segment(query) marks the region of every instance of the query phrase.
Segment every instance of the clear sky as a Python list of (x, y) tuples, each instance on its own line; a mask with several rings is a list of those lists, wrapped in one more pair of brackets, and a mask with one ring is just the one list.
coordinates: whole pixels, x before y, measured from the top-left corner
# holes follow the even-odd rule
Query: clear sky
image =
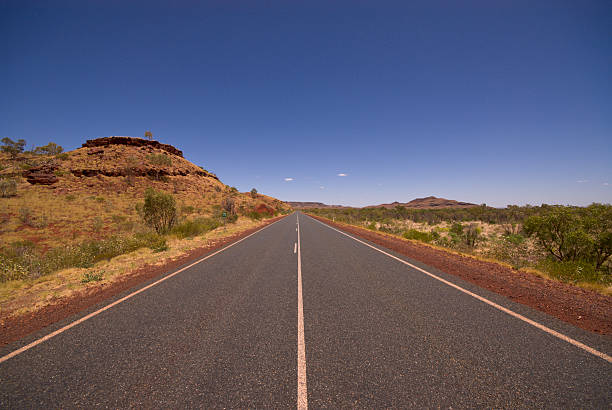
[(283, 200), (315, 201), (359, 206), (432, 195), (491, 205), (556, 203), (585, 205), (594, 202), (612, 202), (612, 1), (576, 1), (251, 1), (53, 1), (1, 0), (0, 5), (0, 137), (25, 138), (31, 146), (53, 141), (73, 150), (88, 138), (115, 135), (141, 136), (150, 129), (158, 140), (181, 148), (189, 160), (217, 173), (222, 181), (243, 191), (253, 188)]

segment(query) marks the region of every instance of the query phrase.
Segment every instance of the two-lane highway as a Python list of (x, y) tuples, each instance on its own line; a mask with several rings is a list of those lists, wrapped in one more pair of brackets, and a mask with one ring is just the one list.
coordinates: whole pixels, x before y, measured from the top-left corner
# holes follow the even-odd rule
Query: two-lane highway
[[(386, 407), (609, 407), (612, 402), (610, 390), (612, 341), (580, 330), (434, 270), (426, 269), (459, 287), (454, 287), (401, 262), (408, 259), (352, 238), (298, 212), (58, 334), (0, 363), (0, 408), (45, 407), (199, 407), (203, 408)], [(79, 318), (75, 318), (6, 348), (0, 355), (5, 355)], [(516, 313), (516, 317), (495, 307), (495, 303)], [(558, 330), (558, 336), (541, 328)]]

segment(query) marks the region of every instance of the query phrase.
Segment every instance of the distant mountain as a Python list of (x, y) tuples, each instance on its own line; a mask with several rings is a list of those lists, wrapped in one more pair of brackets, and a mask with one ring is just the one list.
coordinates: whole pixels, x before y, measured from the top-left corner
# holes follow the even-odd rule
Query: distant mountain
[(425, 209), (440, 208), (467, 208), (480, 206), (476, 204), (440, 198), (433, 196), (423, 198), (418, 198), (406, 203), (395, 202), (387, 204), (383, 204), (370, 206), (367, 208), (384, 208), (391, 209), (400, 206), (408, 208), (421, 208)]
[(337, 205), (328, 205), (323, 203), (317, 202), (298, 202), (286, 201), (284, 202), (288, 204), (291, 206), (295, 209), (319, 208), (346, 208), (345, 206)]

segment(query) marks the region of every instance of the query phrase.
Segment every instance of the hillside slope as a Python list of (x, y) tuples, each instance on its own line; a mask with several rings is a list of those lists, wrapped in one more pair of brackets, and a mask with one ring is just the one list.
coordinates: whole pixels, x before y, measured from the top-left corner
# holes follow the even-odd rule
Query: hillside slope
[(182, 218), (208, 217), (219, 211), (220, 205), (225, 198), (233, 198), (238, 215), (245, 215), (257, 209), (261, 212), (275, 213), (288, 211), (290, 206), (276, 199), (260, 194), (241, 193), (221, 182), (216, 175), (184, 159), (181, 151), (171, 146), (139, 138), (113, 137), (87, 141), (81, 148), (54, 156), (22, 154), (13, 160), (4, 153), (0, 158), (0, 177), (16, 179), (17, 191), (15, 196), (0, 199), (0, 243), (9, 244), (18, 241), (30, 241), (45, 249), (93, 238), (102, 238), (123, 232), (130, 232), (140, 227), (141, 219), (136, 209), (137, 204), (142, 203), (145, 190), (150, 187), (174, 194)]

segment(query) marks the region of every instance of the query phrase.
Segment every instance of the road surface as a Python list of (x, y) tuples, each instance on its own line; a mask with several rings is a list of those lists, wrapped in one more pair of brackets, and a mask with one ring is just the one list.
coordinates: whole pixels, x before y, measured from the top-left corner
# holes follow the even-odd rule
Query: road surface
[[(298, 212), (187, 268), (141, 286), (100, 305), (4, 348), (0, 353), (0, 408), (110, 407), (213, 408), (281, 408), (482, 407), (607, 408), (612, 404), (611, 384), (612, 378), (612, 339), (584, 331), (367, 242), (354, 239)], [(51, 338), (39, 340), (55, 331)]]

